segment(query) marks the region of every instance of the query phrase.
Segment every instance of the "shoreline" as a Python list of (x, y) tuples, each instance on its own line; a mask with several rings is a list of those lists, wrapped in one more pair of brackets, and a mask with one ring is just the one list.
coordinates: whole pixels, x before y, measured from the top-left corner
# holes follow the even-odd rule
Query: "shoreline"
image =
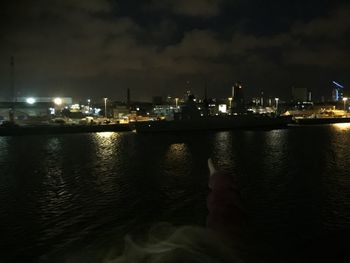
[[(312, 118), (294, 119), (289, 122), (279, 123), (264, 125), (250, 125), (246, 126), (242, 125), (228, 127), (226, 125), (219, 127), (205, 127), (196, 125), (193, 127), (187, 123), (186, 128), (182, 127), (177, 127), (170, 123), (164, 123), (165, 121), (142, 122), (129, 124), (118, 124), (80, 125), (47, 125), (5, 126), (0, 127), (0, 136), (38, 135), (57, 134), (89, 133), (100, 132), (129, 132), (135, 130), (139, 133), (160, 132), (186, 132), (193, 131), (195, 132), (211, 130), (215, 131), (222, 130), (238, 130), (236, 129), (259, 130), (264, 129), (268, 130), (273, 129), (287, 128), (298, 126), (323, 125), (338, 123), (350, 123), (350, 117), (341, 117), (339, 118)], [(167, 127), (161, 127), (166, 124)], [(139, 128), (141, 124), (142, 128)]]
[(6, 136), (29, 135), (64, 134), (75, 133), (81, 133), (104, 132), (117, 132), (132, 131), (131, 125), (127, 124), (106, 124), (104, 125), (36, 125), (4, 127), (0, 127), (0, 136)]

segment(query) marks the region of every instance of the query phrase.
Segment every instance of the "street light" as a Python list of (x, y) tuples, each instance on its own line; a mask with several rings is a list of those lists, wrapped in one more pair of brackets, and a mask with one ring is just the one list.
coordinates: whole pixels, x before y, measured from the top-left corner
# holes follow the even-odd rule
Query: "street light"
[(87, 99), (88, 105), (88, 112), (90, 115), (90, 104), (91, 100), (89, 99)]
[(107, 98), (104, 98), (105, 114), (105, 118), (107, 118)]
[(177, 110), (178, 106), (178, 102), (179, 98), (175, 98), (176, 108)]
[(276, 114), (278, 110), (279, 101), (279, 98), (275, 98), (276, 106)]
[(30, 97), (31, 98), (27, 98), (26, 101), (28, 104), (32, 105), (37, 101), (35, 99)]
[(346, 97), (343, 98), (344, 106), (344, 111), (346, 111), (346, 101), (349, 99)]
[(58, 106), (62, 104), (62, 99), (60, 98), (56, 98), (52, 101), (57, 105), (58, 105)]

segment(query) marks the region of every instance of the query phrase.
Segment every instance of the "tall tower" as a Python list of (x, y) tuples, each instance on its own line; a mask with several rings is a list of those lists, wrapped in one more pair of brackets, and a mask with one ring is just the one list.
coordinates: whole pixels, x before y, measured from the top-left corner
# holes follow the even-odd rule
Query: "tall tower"
[(129, 100), (131, 100), (130, 95), (130, 90), (131, 89), (127, 88), (127, 107), (130, 108), (131, 101)]
[(14, 115), (15, 107), (15, 96), (14, 79), (14, 58), (12, 55), (11, 57), (10, 65), (11, 69), (11, 87), (10, 85), (11, 93), (11, 105), (9, 111), (9, 121), (12, 123), (16, 122), (15, 121)]
[(233, 107), (233, 111), (237, 113), (243, 113), (245, 110), (245, 104), (243, 87), (241, 83), (235, 83), (232, 88)]
[(312, 102), (312, 92), (310, 91), (308, 91), (308, 102)]
[(203, 104), (203, 113), (204, 115), (208, 115), (209, 111), (209, 103), (207, 93), (207, 86), (205, 81), (204, 95)]
[(261, 91), (260, 103), (261, 104), (259, 105), (263, 107), (264, 105), (264, 93), (265, 92)]

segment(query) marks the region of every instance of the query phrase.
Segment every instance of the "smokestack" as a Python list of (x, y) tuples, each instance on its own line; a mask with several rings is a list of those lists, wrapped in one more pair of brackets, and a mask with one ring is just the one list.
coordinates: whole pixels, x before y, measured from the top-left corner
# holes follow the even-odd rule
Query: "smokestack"
[(310, 91), (308, 91), (308, 101), (311, 102), (312, 102), (312, 92)]
[(130, 90), (131, 89), (127, 88), (127, 106), (130, 107), (130, 102), (131, 104), (130, 97)]
[(11, 65), (11, 99), (12, 103), (11, 104), (11, 108), (9, 110), (9, 121), (12, 123), (16, 122), (15, 121), (14, 113), (15, 109), (15, 96), (14, 79), (14, 58), (15, 57), (11, 56), (10, 67)]

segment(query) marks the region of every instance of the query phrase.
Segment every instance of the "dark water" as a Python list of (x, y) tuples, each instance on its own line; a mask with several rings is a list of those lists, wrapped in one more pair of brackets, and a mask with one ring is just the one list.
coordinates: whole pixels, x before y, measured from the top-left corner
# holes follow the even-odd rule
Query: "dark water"
[(206, 204), (208, 172), (206, 159), (211, 156), (219, 168), (235, 174), (239, 179), (242, 194), (249, 220), (249, 231), (247, 243), (247, 262), (309, 262), (315, 255), (335, 262), (344, 258), (344, 241), (348, 240), (350, 221), (350, 125), (338, 125), (305, 127), (268, 131), (245, 131), (175, 134), (140, 135), (133, 133), (107, 133), (41, 136), (0, 137), (0, 233), (1, 257), (3, 261), (47, 261), (72, 259), (83, 253), (92, 259), (96, 253), (106, 253), (106, 249), (121, 250), (123, 238), (128, 232), (136, 238), (158, 222), (169, 222), (175, 225), (205, 225), (207, 213)]

